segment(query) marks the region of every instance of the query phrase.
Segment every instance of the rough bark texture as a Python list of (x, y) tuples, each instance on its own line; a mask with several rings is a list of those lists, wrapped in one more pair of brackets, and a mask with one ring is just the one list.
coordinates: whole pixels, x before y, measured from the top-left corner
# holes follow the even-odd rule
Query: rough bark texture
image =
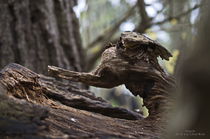
[[(78, 24), (72, 9), (75, 1), (67, 0), (0, 0), (0, 60), (0, 68), (12, 62), (20, 63), (26, 67), (15, 64), (10, 64), (0, 71), (0, 138), (114, 138), (160, 138), (164, 128), (165, 119), (161, 119), (160, 115), (168, 104), (169, 93), (167, 89), (173, 87), (173, 81), (161, 68), (158, 64), (156, 58), (163, 52), (160, 46), (154, 47), (149, 44), (137, 42), (140, 47), (133, 49), (129, 49), (127, 45), (134, 42), (126, 42), (126, 46), (122, 41), (105, 50), (102, 57), (102, 64), (92, 73), (88, 73), (74, 72), (83, 70), (83, 58), (81, 43), (78, 31)], [(52, 75), (75, 81), (83, 82), (89, 85), (110, 88), (121, 84), (125, 84), (127, 88), (131, 90), (134, 95), (138, 94), (144, 98), (145, 104), (150, 109), (150, 117), (144, 119), (141, 114), (117, 107), (115, 108), (100, 98), (95, 97), (92, 93), (87, 90), (82, 90), (78, 86), (71, 83), (65, 83), (55, 80), (54, 78), (35, 73), (37, 72), (46, 74), (47, 69), (47, 65), (59, 66), (70, 70), (65, 70), (57, 67), (49, 66)], [(171, 56), (163, 54), (167, 57)], [(28, 69), (32, 69), (34, 72)]]
[(121, 37), (118, 43), (114, 45), (112, 45), (103, 52), (101, 64), (96, 68), (94, 72), (90, 73), (77, 72), (65, 70), (64, 69), (52, 66), (48, 66), (49, 70), (52, 75), (66, 79), (70, 80), (84, 83), (93, 86), (107, 88), (111, 88), (123, 84), (135, 95), (139, 95), (144, 98), (144, 103), (150, 111), (150, 116), (156, 116), (161, 113), (161, 115), (164, 111), (162, 108), (166, 106), (171, 96), (168, 90), (174, 88), (175, 83), (174, 79), (165, 73), (158, 63), (157, 58), (159, 56), (163, 58), (168, 60), (171, 55), (167, 50), (158, 43), (151, 40), (145, 36), (134, 32), (126, 32), (121, 34)]
[(42, 73), (47, 73), (47, 65), (54, 65), (76, 71), (80, 71), (83, 69), (84, 65), (81, 43), (80, 35), (79, 32), (78, 21), (72, 9), (74, 5), (74, 1), (70, 0), (0, 0), (0, 57), (0, 68), (2, 68), (8, 64), (13, 62), (21, 64), (37, 72)]
[(44, 137), (52, 138), (108, 138), (112, 137), (119, 138), (138, 138), (142, 137), (149, 138), (155, 138), (159, 137), (162, 129), (162, 125), (157, 125), (158, 119), (153, 123), (151, 119), (144, 120), (140, 114), (121, 108), (113, 108), (106, 102), (100, 98), (96, 97), (86, 90), (82, 90), (74, 86), (57, 81), (54, 78), (41, 75), (35, 73), (26, 68), (16, 64), (10, 64), (0, 71), (0, 100), (1, 98), (0, 105), (0, 138), (46, 138)]
[[(159, 138), (164, 132), (167, 121), (164, 115), (168, 110), (169, 102), (171, 102), (169, 88), (174, 88), (174, 81), (161, 69), (156, 60), (154, 60), (159, 54), (163, 54), (161, 50), (157, 48), (156, 42), (148, 43), (143, 39), (139, 39), (138, 47), (132, 48), (130, 44), (134, 43), (133, 39), (129, 39), (129, 42), (123, 43), (122, 37), (119, 43), (112, 45), (104, 51), (101, 63), (95, 71), (91, 73), (75, 72), (52, 66), (47, 67), (52, 75), (73, 81), (77, 81), (100, 87), (110, 88), (121, 84), (125, 84), (127, 88), (131, 90), (134, 95), (141, 95), (144, 99), (144, 104), (148, 107), (150, 114), (148, 118), (144, 118), (140, 113), (130, 111), (123, 108), (113, 107), (101, 98), (95, 97), (92, 93), (87, 90), (83, 90), (71, 84), (58, 81), (53, 78), (38, 74), (24, 67), (17, 64), (10, 64), (0, 71), (0, 97), (1, 101), (0, 106), (0, 136), (2, 138), (86, 138), (146, 138), (154, 139)], [(154, 48), (150, 49), (151, 45), (155, 45)], [(152, 53), (157, 51), (156, 56)]]
[(148, 42), (148, 38), (140, 34), (131, 32), (127, 32), (129, 36), (125, 37), (128, 39), (123, 38), (123, 33), (118, 43), (109, 47), (103, 52), (101, 64), (98, 66), (94, 72), (88, 73), (79, 72), (71, 71), (56, 67), (52, 66), (48, 66), (51, 75), (65, 79), (81, 82), (93, 86), (107, 88), (111, 88), (123, 84), (135, 95), (139, 95), (144, 98), (144, 104), (149, 110), (149, 117), (145, 119), (141, 120), (142, 126), (153, 125), (155, 133), (163, 133), (165, 127), (167, 123), (166, 116), (173, 102), (170, 92), (175, 88), (175, 83), (173, 78), (166, 74), (162, 68), (159, 65), (157, 61), (157, 56), (161, 56), (161, 55), (167, 59), (171, 56), (169, 52), (157, 43), (153, 41)]

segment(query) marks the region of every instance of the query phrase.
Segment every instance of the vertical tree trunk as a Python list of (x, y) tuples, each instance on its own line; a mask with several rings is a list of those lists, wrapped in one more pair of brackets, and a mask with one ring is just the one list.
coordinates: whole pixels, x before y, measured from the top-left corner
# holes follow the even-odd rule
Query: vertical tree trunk
[[(181, 63), (185, 60), (187, 53), (187, 52), (189, 49), (189, 44), (187, 43), (187, 39), (189, 40), (190, 37), (183, 37), (183, 34), (192, 34), (191, 29), (188, 25), (187, 27), (186, 24), (190, 25), (190, 16), (186, 16), (185, 18), (182, 18), (178, 20), (178, 24), (174, 25), (174, 28), (177, 28), (181, 31), (178, 33), (171, 33), (172, 43), (173, 49), (178, 49), (179, 51), (179, 55), (177, 59), (176, 65), (175, 66), (174, 75), (179, 81), (181, 67), (180, 66), (184, 63)], [(178, 1), (173, 1), (173, 8), (171, 7), (172, 11), (173, 9), (172, 14), (174, 14), (169, 16), (172, 16), (177, 15), (184, 12), (186, 7), (188, 3), (187, 1), (177, 0)]]
[(72, 9), (75, 3), (71, 0), (5, 0), (0, 0), (0, 57), (0, 69), (9, 63), (14, 62), (19, 63), (37, 72), (42, 73), (46, 73), (47, 69), (47, 65), (57, 65), (57, 66), (77, 71), (81, 71), (84, 66), (83, 53), (82, 49), (80, 36), (79, 31), (78, 21)]

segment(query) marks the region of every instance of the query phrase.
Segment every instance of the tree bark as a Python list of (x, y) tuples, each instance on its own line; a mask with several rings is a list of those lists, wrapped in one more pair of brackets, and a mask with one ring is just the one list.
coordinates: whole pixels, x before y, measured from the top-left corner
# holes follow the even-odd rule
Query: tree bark
[[(84, 81), (80, 73), (84, 67), (84, 59), (78, 27), (78, 22), (72, 9), (74, 5), (74, 1), (62, 0), (56, 0), (52, 1), (46, 0), (36, 0), (32, 1), (26, 0), (0, 0), (0, 30), (0, 68), (12, 62), (20, 63), (28, 68), (15, 64), (10, 64), (0, 71), (0, 138), (159, 138), (164, 129), (162, 122), (166, 121), (155, 115), (162, 113), (160, 108), (167, 101), (164, 96), (168, 97), (168, 93), (164, 91), (166, 87), (156, 88), (159, 84), (164, 86), (170, 80), (166, 74), (156, 64), (152, 55), (148, 57), (149, 49), (142, 61), (141, 53), (137, 54), (138, 60), (134, 62), (132, 60), (117, 56), (114, 60), (120, 60), (110, 64), (114, 70), (113, 74), (105, 66), (111, 67), (108, 62), (98, 70), (95, 77), (107, 85), (112, 85), (109, 77), (118, 84), (126, 83), (130, 90), (134, 90), (134, 94), (141, 94), (141, 87), (150, 93), (147, 97), (145, 104), (150, 108), (152, 117), (146, 119), (140, 114), (123, 108), (113, 107), (101, 98), (95, 97), (92, 93), (87, 90), (83, 90), (78, 86), (71, 83), (65, 83), (58, 81), (54, 78), (41, 75), (47, 73), (47, 65), (52, 65), (71, 70), (66, 74), (75, 75)], [(151, 90), (146, 84), (149, 84), (148, 79), (155, 83), (155, 88)], [(108, 61), (115, 55), (109, 51), (107, 54)], [(87, 74), (83, 77), (93, 77), (93, 74)], [(116, 76), (116, 74), (119, 80), (114, 80)], [(34, 72), (43, 73), (38, 74)], [(154, 99), (156, 103), (153, 104)]]
[[(79, 72), (66, 70), (49, 65), (49, 70), (52, 75), (73, 81), (79, 81), (91, 85), (102, 87), (113, 87), (117, 85), (124, 84), (135, 95), (139, 95), (144, 98), (144, 104), (149, 110), (150, 114), (148, 118), (144, 118), (141, 113), (135, 112), (119, 107), (113, 107), (102, 99), (95, 96), (87, 90), (82, 89), (69, 83), (65, 83), (58, 81), (53, 78), (38, 74), (24, 67), (17, 64), (10, 64), (0, 71), (0, 87), (1, 91), (0, 95), (0, 111), (3, 111), (0, 115), (0, 137), (3, 138), (83, 138), (143, 138), (160, 138), (164, 131), (167, 120), (163, 118), (165, 111), (168, 111), (169, 103), (171, 102), (169, 88), (174, 88), (174, 80), (168, 76), (157, 63), (157, 57), (162, 54), (166, 55), (162, 58), (168, 59), (170, 53), (157, 43), (142, 35), (136, 33), (128, 33), (125, 38), (120, 37), (122, 42), (111, 46), (105, 50), (102, 56), (102, 62), (94, 72), (90, 73)], [(133, 39), (136, 40), (138, 37), (138, 47), (131, 48), (127, 46), (132, 46)], [(132, 34), (140, 35), (134, 38)]]
[(87, 90), (82, 90), (68, 83), (64, 83), (57, 81), (53, 78), (34, 73), (34, 72), (22, 66), (15, 64), (10, 64), (0, 71), (0, 77), (0, 120), (0, 138), (62, 138), (60, 139), (69, 138), (131, 138), (131, 139), (144, 137), (149, 138), (157, 138), (161, 135), (162, 125), (156, 123), (160, 120), (153, 121), (152, 119), (145, 120), (140, 114), (121, 108), (111, 106), (105, 101), (100, 98), (95, 97), (94, 95)]
[(0, 0), (0, 43), (0, 68), (2, 68), (8, 64), (13, 62), (21, 64), (31, 69), (36, 72), (42, 73), (46, 73), (47, 69), (47, 65), (54, 65), (76, 71), (81, 71), (84, 67), (84, 56), (81, 44), (78, 21), (72, 9), (74, 5), (74, 1), (64, 0), (63, 1), (57, 0), (52, 1), (44, 0), (37, 0), (33, 1), (29, 0)]

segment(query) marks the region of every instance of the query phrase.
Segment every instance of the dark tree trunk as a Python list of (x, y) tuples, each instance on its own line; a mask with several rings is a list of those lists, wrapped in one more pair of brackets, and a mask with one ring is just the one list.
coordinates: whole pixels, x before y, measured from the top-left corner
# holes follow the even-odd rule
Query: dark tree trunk
[(74, 1), (70, 0), (55, 0), (51, 1), (47, 0), (0, 0), (0, 64), (0, 68), (2, 68), (9, 63), (14, 62), (21, 64), (37, 72), (42, 73), (47, 73), (47, 65), (57, 65), (57, 66), (77, 71), (81, 71), (84, 66), (83, 53), (82, 49), (80, 36), (79, 31), (78, 21), (72, 9), (74, 5)]

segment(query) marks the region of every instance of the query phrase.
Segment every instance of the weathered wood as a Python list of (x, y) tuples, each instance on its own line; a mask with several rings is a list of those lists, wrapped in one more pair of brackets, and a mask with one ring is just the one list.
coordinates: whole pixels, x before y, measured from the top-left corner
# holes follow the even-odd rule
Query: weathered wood
[(82, 90), (68, 83), (65, 84), (61, 82), (57, 81), (53, 78), (48, 77), (41, 75), (39, 75), (19, 65), (15, 64), (10, 64), (2, 70), (1, 82), (6, 88), (13, 96), (37, 103), (43, 104), (52, 103), (48, 100), (58, 101), (64, 105), (93, 112), (100, 113), (107, 116), (133, 120), (140, 119), (144, 118), (139, 114), (122, 108), (113, 107), (104, 100), (100, 98), (95, 97), (93, 93), (87, 93), (87, 90)]
[(92, 93), (87, 90), (83, 90), (69, 83), (58, 81), (53, 78), (38, 74), (18, 64), (10, 64), (0, 71), (0, 84), (1, 94), (0, 99), (2, 99), (0, 106), (1, 111), (6, 111), (0, 115), (0, 137), (15, 138), (13, 137), (25, 138), (36, 137), (42, 138), (46, 137), (51, 138), (107, 138), (111, 137), (124, 138), (160, 138), (164, 131), (167, 121), (164, 115), (169, 109), (170, 103), (173, 102), (170, 97), (170, 92), (168, 89), (174, 88), (174, 80), (164, 72), (157, 62), (157, 55), (152, 53), (150, 46), (142, 46), (130, 49), (121, 42), (116, 44), (111, 46), (104, 51), (101, 64), (97, 67), (95, 71), (90, 73), (75, 72), (52, 66), (48, 67), (51, 75), (65, 79), (82, 82), (86, 84), (101, 87), (110, 88), (118, 85), (123, 84), (135, 95), (139, 95), (144, 98), (144, 104), (149, 110), (150, 114), (148, 118), (143, 118), (141, 114), (117, 107), (113, 107), (101, 98), (95, 97)]
[[(8, 97), (0, 93), (0, 112), (1, 110), (0, 117), (0, 138), (7, 137), (5, 136), (20, 137), (26, 137), (31, 138), (34, 136), (40, 136), (41, 138), (41, 134), (37, 134), (43, 130), (47, 130), (48, 125), (47, 124), (47, 123), (43, 121), (48, 115), (48, 108), (37, 104), (33, 104), (26, 102), (27, 101), (17, 99), (12, 97)], [(1, 92), (2, 93), (2, 89)]]
[[(174, 88), (174, 79), (165, 73), (158, 63), (157, 58), (159, 56), (167, 60), (168, 60), (171, 55), (167, 50), (158, 43), (149, 39), (149, 38), (137, 33), (131, 32), (126, 32), (122, 34), (118, 43), (110, 46), (103, 52), (101, 64), (91, 73), (75, 72), (52, 66), (48, 66), (48, 71), (54, 76), (73, 81), (77, 81), (80, 82), (97, 87), (110, 88), (123, 84), (135, 95), (139, 95), (144, 98), (144, 103), (150, 111), (150, 115), (157, 116), (158, 113), (162, 113), (164, 112), (162, 108), (168, 102), (166, 101), (170, 99), (169, 95), (168, 90)], [(163, 104), (163, 106), (159, 106)]]
[[(37, 74), (24, 67), (17, 64), (10, 64), (0, 71), (0, 80), (1, 94), (0, 99), (2, 100), (0, 104), (0, 110), (4, 112), (0, 114), (0, 137), (15, 138), (13, 137), (26, 138), (34, 137), (36, 138), (40, 137), (59, 138), (78, 138), (84, 137), (88, 138), (105, 137), (133, 138), (146, 136), (150, 138), (159, 137), (161, 127), (156, 128), (153, 124), (146, 120), (133, 120), (136, 119), (143, 119), (141, 115), (122, 108), (113, 108), (106, 102), (100, 98), (95, 97), (93, 94), (86, 90), (82, 90), (68, 83), (64, 83), (57, 81), (53, 78)], [(124, 119), (131, 119), (129, 120), (122, 120)], [(113, 117), (119, 117), (117, 118), (111, 118)]]

